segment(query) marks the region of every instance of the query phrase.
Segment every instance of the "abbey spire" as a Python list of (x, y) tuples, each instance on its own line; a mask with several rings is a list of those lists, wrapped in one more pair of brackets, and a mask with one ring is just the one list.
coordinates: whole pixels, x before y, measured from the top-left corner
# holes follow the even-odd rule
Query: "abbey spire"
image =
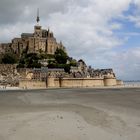
[(37, 17), (36, 20), (38, 24), (40, 20), (39, 13), (39, 7), (37, 10)]

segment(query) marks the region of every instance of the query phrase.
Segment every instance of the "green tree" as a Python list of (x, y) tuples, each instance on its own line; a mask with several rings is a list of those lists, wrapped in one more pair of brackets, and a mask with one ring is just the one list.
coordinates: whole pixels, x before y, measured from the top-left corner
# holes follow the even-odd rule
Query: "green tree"
[(65, 72), (70, 73), (70, 65), (69, 64), (65, 64), (64, 67)]
[(11, 53), (5, 53), (2, 58), (2, 60), (1, 60), (3, 64), (14, 64), (18, 62), (18, 59), (16, 55)]
[(17, 67), (21, 68), (25, 68), (23, 67), (28, 68), (40, 68), (41, 67), (41, 63), (39, 63), (40, 57), (39, 58), (38, 54), (34, 53), (30, 53), (28, 54), (23, 54), (20, 59), (19, 64)]
[(77, 65), (77, 61), (75, 59), (71, 59), (70, 62), (70, 66), (76, 66)]
[(68, 57), (67, 53), (65, 51), (61, 49), (59, 49), (57, 48), (55, 53), (54, 56), (55, 59), (58, 64), (66, 64)]

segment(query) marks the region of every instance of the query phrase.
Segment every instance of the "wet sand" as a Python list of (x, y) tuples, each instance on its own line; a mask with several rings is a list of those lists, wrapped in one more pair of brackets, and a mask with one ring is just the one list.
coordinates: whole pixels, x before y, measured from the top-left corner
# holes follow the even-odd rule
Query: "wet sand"
[(0, 140), (61, 140), (126, 140), (140, 140), (140, 88), (129, 88), (97, 89), (92, 89), (88, 88), (86, 89), (58, 89), (42, 90), (12, 91), (0, 91)]

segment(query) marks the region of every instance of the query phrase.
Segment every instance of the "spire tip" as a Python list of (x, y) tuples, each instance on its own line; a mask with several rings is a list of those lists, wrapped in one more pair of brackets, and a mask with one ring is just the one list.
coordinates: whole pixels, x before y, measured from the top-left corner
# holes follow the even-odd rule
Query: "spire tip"
[(40, 20), (39, 13), (39, 7), (37, 10), (37, 19), (36, 20), (38, 24)]

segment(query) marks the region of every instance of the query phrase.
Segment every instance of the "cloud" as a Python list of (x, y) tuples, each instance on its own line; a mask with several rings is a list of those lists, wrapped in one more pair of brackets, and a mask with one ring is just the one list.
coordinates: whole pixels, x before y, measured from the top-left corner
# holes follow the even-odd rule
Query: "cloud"
[(136, 16), (129, 15), (131, 16), (128, 16), (129, 21), (133, 22), (133, 24), (134, 22), (136, 27), (140, 27), (140, 16), (138, 15), (134, 15)]
[(124, 77), (122, 78), (128, 80), (131, 79), (139, 80), (140, 78), (140, 72), (139, 74), (140, 68), (140, 61), (139, 63), (140, 57), (140, 48), (132, 48), (134, 49), (130, 49), (125, 52), (120, 53), (120, 56), (118, 53), (117, 55), (119, 55), (119, 56), (118, 60), (116, 55), (116, 58), (115, 65), (117, 66), (115, 66), (118, 74), (119, 71), (120, 73), (120, 77)]
[(132, 11), (131, 12), (126, 18), (127, 19), (131, 22), (135, 24), (135, 27), (140, 27), (140, 0), (134, 0), (130, 3), (130, 7), (132, 7)]
[(65, 11), (65, 7), (64, 2), (66, 5), (67, 1), (65, 0), (39, 0), (41, 1), (35, 0), (26, 0), (22, 1), (16, 0), (3, 0), (5, 1), (0, 1), (0, 17), (1, 21), (0, 24), (12, 24), (23, 21), (25, 22), (29, 22), (27, 23), (32, 22), (36, 15), (36, 11), (38, 7), (39, 8), (41, 9), (41, 13), (44, 18), (50, 14), (51, 13), (60, 12), (58, 11), (63, 12)]
[[(122, 44), (122, 40), (113, 35), (113, 30), (121, 27), (122, 26), (118, 23), (111, 23), (110, 20), (115, 17), (120, 15), (124, 9), (123, 7), (121, 13), (120, 10), (116, 5), (112, 10), (108, 10), (110, 5), (112, 4), (112, 1), (108, 2), (103, 1), (99, 0), (100, 1), (90, 1), (88, 6), (84, 7), (84, 8), (79, 6), (73, 5), (69, 5), (68, 8), (69, 10), (65, 13), (55, 13), (51, 15), (50, 23), (49, 23), (59, 36), (66, 36), (67, 33), (67, 36), (65, 40), (71, 41), (67, 43), (71, 45), (69, 50), (71, 51), (75, 48), (79, 49), (80, 47), (84, 47), (80, 50), (84, 53), (89, 51), (90, 52), (95, 49), (98, 49), (103, 50), (118, 46), (118, 45)], [(127, 6), (123, 6), (126, 8), (127, 10)], [(120, 6), (121, 0), (119, 4)]]
[(122, 51), (121, 52), (119, 51), (114, 50), (102, 53), (97, 53), (100, 55), (92, 58), (94, 59), (89, 60), (89, 63), (95, 62), (94, 63), (93, 65), (95, 69), (100, 68), (112, 68), (113, 66), (114, 72), (115, 70), (116, 76), (120, 79), (127, 80), (131, 80), (136, 79), (134, 80), (139, 80), (140, 75), (139, 70), (140, 72), (140, 61), (139, 63), (140, 57), (140, 48), (137, 47)]

